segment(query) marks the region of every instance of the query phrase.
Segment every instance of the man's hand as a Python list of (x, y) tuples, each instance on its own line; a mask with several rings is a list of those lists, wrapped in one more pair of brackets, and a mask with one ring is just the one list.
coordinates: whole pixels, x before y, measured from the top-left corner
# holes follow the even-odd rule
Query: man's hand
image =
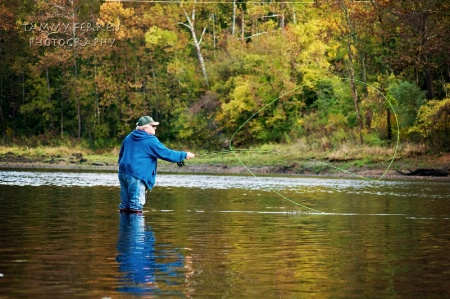
[(187, 158), (187, 160), (192, 159), (195, 157), (195, 154), (191, 153), (192, 152), (187, 152), (186, 160)]

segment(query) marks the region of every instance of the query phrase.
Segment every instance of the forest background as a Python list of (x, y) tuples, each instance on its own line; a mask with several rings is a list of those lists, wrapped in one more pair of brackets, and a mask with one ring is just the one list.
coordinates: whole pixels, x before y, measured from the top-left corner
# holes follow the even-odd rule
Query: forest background
[(356, 159), (361, 153), (386, 161), (395, 153), (399, 156), (447, 153), (450, 149), (450, 4), (447, 0), (293, 1), (247, 1), (243, 0), (185, 1), (11, 0), (0, 2), (0, 107), (1, 145), (9, 148), (16, 146), (27, 149), (39, 146), (80, 146), (98, 151), (117, 150), (122, 140), (132, 130), (139, 116), (150, 115), (161, 123), (156, 134), (167, 146), (198, 151), (221, 151), (231, 146), (242, 149), (274, 150), (281, 146), (288, 151), (297, 151), (309, 157), (336, 160)]

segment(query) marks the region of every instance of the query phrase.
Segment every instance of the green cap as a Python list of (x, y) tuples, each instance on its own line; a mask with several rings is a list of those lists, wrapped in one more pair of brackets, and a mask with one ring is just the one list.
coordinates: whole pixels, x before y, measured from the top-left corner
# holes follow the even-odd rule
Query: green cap
[(159, 125), (159, 122), (155, 122), (152, 118), (153, 117), (147, 116), (142, 116), (138, 121), (136, 124), (136, 126), (143, 126), (148, 124), (153, 125)]

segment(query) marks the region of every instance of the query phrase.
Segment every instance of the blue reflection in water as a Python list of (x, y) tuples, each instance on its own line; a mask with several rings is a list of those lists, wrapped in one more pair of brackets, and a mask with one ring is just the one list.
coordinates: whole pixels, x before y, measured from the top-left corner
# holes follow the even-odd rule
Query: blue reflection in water
[(119, 264), (119, 270), (123, 275), (120, 282), (121, 286), (117, 289), (122, 292), (135, 293), (154, 292), (158, 290), (157, 280), (166, 282), (164, 284), (174, 284), (168, 278), (175, 277), (181, 274), (177, 270), (184, 266), (184, 260), (182, 255), (178, 253), (175, 261), (167, 263), (159, 263), (155, 260), (166, 257), (164, 256), (157, 256), (155, 249), (156, 240), (153, 232), (150, 226), (145, 226), (145, 218), (142, 214), (124, 213), (120, 213), (120, 223), (117, 247), (118, 254), (116, 259)]

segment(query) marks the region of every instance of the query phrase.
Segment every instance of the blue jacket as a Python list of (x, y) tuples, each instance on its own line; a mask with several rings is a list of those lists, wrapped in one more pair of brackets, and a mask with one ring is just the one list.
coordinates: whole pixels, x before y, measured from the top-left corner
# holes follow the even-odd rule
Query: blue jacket
[(157, 137), (140, 130), (135, 130), (124, 138), (120, 151), (118, 160), (119, 168), (119, 173), (124, 173), (144, 181), (148, 189), (152, 190), (155, 183), (157, 170), (157, 159), (162, 159), (171, 162), (180, 162), (186, 158), (187, 154), (186, 152), (172, 150), (167, 148), (159, 141)]

